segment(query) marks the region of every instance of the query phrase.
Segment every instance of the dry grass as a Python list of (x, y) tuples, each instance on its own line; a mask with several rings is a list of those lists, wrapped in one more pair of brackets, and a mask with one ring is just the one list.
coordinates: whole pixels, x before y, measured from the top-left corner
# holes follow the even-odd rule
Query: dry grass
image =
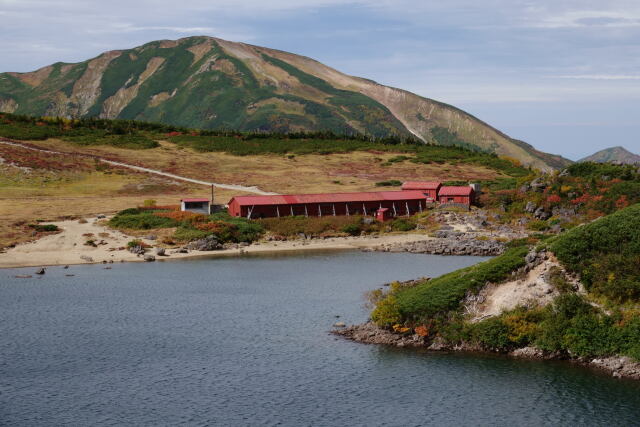
[[(119, 161), (219, 183), (247, 185), (278, 193), (371, 191), (381, 188), (374, 186), (376, 182), (392, 179), (403, 180), (447, 180), (492, 179), (499, 175), (494, 170), (477, 166), (442, 164), (416, 164), (406, 161), (383, 166), (386, 161), (399, 153), (360, 152), (326, 155), (301, 155), (290, 158), (278, 155), (267, 155), (239, 157), (222, 153), (199, 153), (164, 141), (159, 148), (146, 150), (130, 150), (104, 146), (83, 147), (71, 143), (53, 140), (29, 142), (39, 147), (71, 153), (93, 154)], [(0, 145), (0, 158), (6, 160), (0, 166), (0, 248), (34, 238), (15, 223), (32, 222), (38, 219), (53, 220), (111, 213), (133, 206), (141, 205), (144, 199), (155, 199), (161, 205), (177, 203), (181, 196), (210, 196), (206, 187), (182, 183), (120, 168), (109, 168), (105, 170), (93, 160), (74, 156), (58, 156)], [(240, 192), (216, 189), (216, 201), (225, 203)]]
[(163, 141), (159, 148), (134, 151), (105, 146), (79, 147), (71, 143), (54, 140), (32, 143), (50, 149), (93, 154), (190, 177), (215, 182), (256, 186), (264, 190), (280, 193), (340, 191), (366, 191), (375, 189), (375, 183), (389, 179), (406, 180), (490, 180), (500, 175), (492, 169), (472, 165), (430, 164), (415, 164), (409, 161), (398, 162), (388, 166), (382, 166), (386, 161), (401, 153), (356, 152), (344, 154), (318, 155), (301, 155), (290, 158), (281, 155), (235, 156), (223, 153), (201, 153)]
[[(4, 160), (0, 165), (0, 248), (38, 238), (26, 225), (37, 220), (49, 221), (95, 215), (100, 213), (107, 214), (142, 204), (145, 199), (155, 199), (159, 205), (176, 204), (182, 196), (208, 196), (211, 192), (207, 188), (193, 184), (178, 183), (171, 180), (116, 168), (96, 172), (95, 161), (83, 159), (69, 159), (65, 156), (58, 156), (30, 151), (14, 147), (1, 146), (0, 158)], [(215, 194), (224, 200), (233, 196), (232, 192), (220, 190)]]

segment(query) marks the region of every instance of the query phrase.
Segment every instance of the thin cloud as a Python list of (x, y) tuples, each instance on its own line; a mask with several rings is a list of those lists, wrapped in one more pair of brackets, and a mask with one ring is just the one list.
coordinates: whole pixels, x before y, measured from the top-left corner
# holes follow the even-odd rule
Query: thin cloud
[(640, 75), (633, 75), (611, 74), (585, 74), (581, 75), (567, 75), (551, 76), (554, 78), (566, 79), (589, 80), (640, 80)]

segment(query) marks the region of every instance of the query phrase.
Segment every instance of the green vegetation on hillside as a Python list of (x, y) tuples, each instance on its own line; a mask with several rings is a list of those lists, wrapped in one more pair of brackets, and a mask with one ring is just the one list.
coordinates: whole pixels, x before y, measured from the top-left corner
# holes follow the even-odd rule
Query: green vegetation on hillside
[(581, 280), (590, 292), (603, 295), (616, 302), (635, 301), (640, 301), (640, 203), (600, 219), (590, 224), (575, 228), (560, 236), (550, 247), (557, 257), (570, 271), (580, 274)]
[(277, 133), (265, 132), (245, 132), (226, 130), (201, 130), (181, 128), (167, 125), (129, 120), (39, 118), (0, 113), (0, 136), (20, 140), (44, 140), (48, 138), (56, 138), (82, 145), (108, 145), (121, 148), (138, 149), (156, 148), (160, 139), (202, 152), (223, 152), (235, 155), (291, 154), (295, 155), (345, 153), (359, 151), (401, 152), (406, 154), (390, 159), (390, 163), (401, 161), (429, 164), (434, 163), (467, 164), (487, 167), (502, 173), (504, 177), (488, 184), (505, 188), (514, 188), (518, 178), (528, 176), (533, 172), (516, 162), (488, 153), (455, 145), (445, 145), (425, 144), (417, 139), (405, 136), (393, 136), (377, 137), (370, 135), (352, 134), (340, 135), (329, 131)]
[[(636, 166), (592, 163), (577, 163), (570, 166), (560, 173), (538, 176), (536, 187), (530, 187), (531, 177), (515, 179), (508, 188), (492, 187), (495, 191), (485, 194), (481, 200), (485, 207), (502, 209), (504, 219), (508, 220), (525, 216), (530, 219), (529, 228), (537, 230), (547, 230), (556, 225), (566, 229), (573, 227), (580, 223), (598, 218), (623, 208), (640, 202), (640, 172)], [(540, 209), (547, 217), (534, 217), (534, 211)], [(527, 213), (527, 206), (534, 206)]]
[(382, 87), (374, 82), (333, 73), (325, 73), (323, 64), (309, 62), (306, 58), (239, 43), (227, 42), (209, 37), (195, 36), (173, 41), (153, 41), (134, 48), (108, 52), (89, 60), (74, 64), (57, 63), (30, 73), (0, 73), (0, 107), (3, 111), (25, 115), (76, 118), (105, 117), (117, 119), (159, 122), (175, 126), (215, 130), (230, 129), (252, 132), (271, 132), (328, 131), (341, 135), (367, 134), (378, 138), (396, 135), (409, 138), (414, 135), (411, 130), (419, 120), (418, 135), (421, 140), (440, 144), (501, 153), (511, 153), (525, 163), (541, 168), (560, 167), (569, 163), (566, 159), (538, 152), (527, 144), (509, 138), (472, 116), (452, 106), (395, 89)]
[(560, 294), (552, 303), (546, 306), (521, 307), (475, 323), (469, 322), (463, 311), (463, 301), (467, 295), (476, 293), (488, 283), (501, 283), (513, 278), (513, 274), (525, 265), (525, 256), (532, 247), (524, 242), (512, 242), (512, 248), (504, 254), (489, 261), (410, 286), (394, 286), (387, 294), (373, 293), (371, 300), (376, 304), (370, 318), (380, 326), (419, 331), (429, 339), (439, 338), (450, 344), (468, 343), (488, 350), (507, 351), (526, 346), (535, 346), (543, 350), (559, 354), (586, 357), (597, 357), (615, 355), (627, 355), (640, 360), (640, 204), (636, 204), (593, 222), (575, 228), (549, 240), (538, 243), (538, 250), (545, 248), (552, 251), (567, 270), (578, 274), (586, 288), (586, 294), (579, 293), (559, 268), (550, 270), (550, 279)]

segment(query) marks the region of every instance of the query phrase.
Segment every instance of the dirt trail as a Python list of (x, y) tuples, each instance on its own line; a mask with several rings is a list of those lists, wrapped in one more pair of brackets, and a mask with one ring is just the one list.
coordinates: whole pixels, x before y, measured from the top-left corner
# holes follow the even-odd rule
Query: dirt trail
[(59, 155), (72, 155), (96, 159), (102, 162), (116, 166), (122, 167), (138, 171), (162, 176), (182, 181), (208, 186), (212, 186), (219, 188), (247, 192), (262, 195), (271, 195), (277, 193), (267, 192), (262, 190), (255, 186), (245, 186), (233, 184), (225, 184), (205, 181), (181, 176), (157, 170), (115, 161), (109, 160), (95, 155), (78, 153), (72, 153), (56, 151), (39, 148), (5, 139), (0, 139), (0, 144), (19, 147), (25, 149)]

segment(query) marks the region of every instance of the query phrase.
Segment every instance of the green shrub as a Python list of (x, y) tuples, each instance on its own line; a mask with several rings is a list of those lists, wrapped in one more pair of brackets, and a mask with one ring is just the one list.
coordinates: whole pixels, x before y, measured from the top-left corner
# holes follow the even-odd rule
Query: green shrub
[(399, 306), (396, 297), (392, 294), (388, 295), (377, 303), (375, 308), (371, 314), (371, 318), (379, 327), (389, 327), (402, 321), (402, 317), (399, 310)]
[(574, 354), (578, 356), (589, 357), (614, 355), (619, 349), (619, 330), (614, 328), (611, 317), (607, 316), (602, 316), (595, 313), (581, 314), (571, 319), (569, 326), (564, 335), (564, 341), (566, 348)]
[(340, 230), (343, 232), (353, 236), (361, 235), (360, 234), (362, 230), (361, 226), (358, 224), (347, 224)]
[(491, 350), (504, 351), (509, 349), (514, 345), (509, 338), (510, 330), (501, 318), (497, 317), (493, 317), (482, 321), (475, 325), (474, 326), (471, 333), (472, 341), (483, 346), (485, 348)]
[(387, 180), (383, 181), (380, 181), (375, 183), (376, 188), (377, 187), (398, 187), (402, 185), (402, 181), (396, 180)]
[(252, 223), (261, 225), (266, 230), (275, 235), (287, 238), (296, 237), (301, 234), (308, 236), (320, 236), (339, 235), (343, 233), (350, 233), (346, 229), (353, 231), (358, 227), (358, 234), (363, 231), (366, 232), (375, 229), (376, 225), (365, 225), (362, 220), (362, 216), (358, 215), (352, 215), (350, 216), (326, 216), (320, 217), (290, 216), (278, 218), (267, 218), (254, 221)]
[(467, 292), (476, 292), (488, 282), (497, 283), (504, 281), (510, 276), (512, 272), (525, 264), (524, 258), (529, 249), (525, 246), (510, 249), (502, 255), (492, 259), (439, 277), (422, 283), (415, 287), (401, 290), (397, 296), (399, 311), (404, 319), (418, 319), (431, 318), (440, 313), (452, 310), (457, 310), (461, 301), (465, 296)]
[(399, 218), (391, 221), (390, 225), (393, 231), (399, 231), (404, 232), (414, 230), (417, 226), (416, 222), (412, 219)]
[(581, 280), (590, 291), (603, 295), (614, 301), (640, 301), (640, 231), (640, 204), (637, 204), (580, 227), (576, 227), (561, 235), (550, 245), (551, 249), (568, 270), (580, 274)]
[(31, 224), (30, 227), (35, 229), (36, 231), (41, 232), (52, 232), (59, 231), (59, 227), (53, 224)]
[(177, 228), (173, 235), (174, 239), (181, 242), (189, 242), (195, 240), (201, 239), (208, 236), (212, 234), (211, 232), (202, 231), (189, 226), (182, 225)]
[(127, 243), (127, 247), (130, 248), (136, 247), (139, 246), (143, 247), (146, 245), (139, 239), (135, 239), (128, 242)]
[[(160, 228), (169, 228), (178, 226), (179, 222), (173, 219), (157, 216), (150, 212), (140, 212), (139, 210), (135, 210), (140, 213), (123, 213), (124, 211), (119, 213), (109, 220), (109, 225), (112, 227), (121, 229), (146, 230)], [(135, 211), (133, 210), (126, 210), (129, 211)]]
[(527, 226), (528, 229), (534, 231), (544, 231), (549, 229), (550, 228), (549, 224), (545, 221), (539, 220), (533, 220), (528, 223)]

